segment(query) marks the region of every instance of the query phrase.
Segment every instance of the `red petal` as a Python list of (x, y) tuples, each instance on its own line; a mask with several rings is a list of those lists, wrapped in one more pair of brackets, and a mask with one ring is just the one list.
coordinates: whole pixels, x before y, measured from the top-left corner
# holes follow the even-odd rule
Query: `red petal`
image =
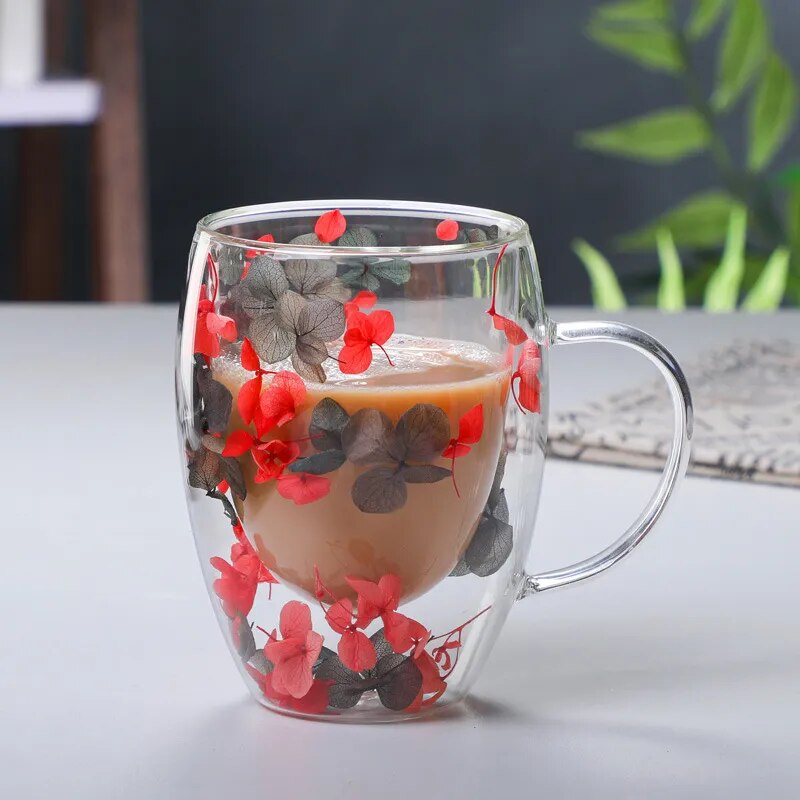
[(383, 345), (391, 336), (394, 332), (395, 327), (393, 315), (389, 311), (379, 310), (371, 313), (368, 318), (371, 329), (371, 334), (370, 338), (373, 343)]
[(202, 317), (198, 317), (195, 335), (194, 352), (203, 354), (212, 358), (219, 356), (220, 352), (220, 348), (218, 336), (209, 331), (207, 325), (207, 315), (204, 314)]
[(347, 628), (352, 625), (352, 601), (348, 598), (342, 598), (330, 606), (326, 614), (326, 620), (333, 630), (339, 633), (344, 633)]
[(442, 452), (442, 457), (451, 459), (454, 458), (458, 458), (464, 456), (470, 452), (471, 447), (467, 445), (452, 441), (450, 445)]
[(329, 243), (340, 237), (345, 232), (346, 226), (346, 219), (337, 208), (320, 216), (315, 225), (314, 231), (318, 238), (323, 243)]
[(295, 640), (274, 643), (269, 643), (265, 648), (266, 655), (275, 665), (272, 675), (272, 685), (279, 692), (290, 695), (295, 698), (302, 698), (308, 693), (313, 683), (312, 670), (306, 659), (304, 643), (297, 643), (297, 652), (284, 658), (276, 663), (270, 654), (271, 651), (276, 651), (283, 645), (287, 645), (284, 652), (289, 653), (291, 649), (288, 645), (294, 644)]
[(245, 424), (251, 424), (260, 398), (262, 386), (262, 378), (259, 374), (258, 376), (244, 383), (241, 387), (237, 396), (237, 408), (242, 419)]
[(217, 488), (222, 494), (227, 493), (229, 489), (229, 485), (227, 481), (223, 480), (218, 484)]
[(413, 646), (415, 642), (411, 634), (410, 624), (411, 620), (404, 615), (394, 611), (390, 611), (383, 614), (382, 617), (384, 624), (384, 634), (387, 641), (396, 653), (400, 653), (404, 652)]
[(246, 430), (236, 430), (228, 438), (222, 453), (223, 456), (228, 456), (237, 457), (250, 450), (257, 440)]
[(402, 583), (399, 577), (393, 574), (389, 573), (380, 578), (378, 584), (384, 596), (385, 600), (384, 607), (388, 609), (394, 610), (398, 607), (402, 592)]
[(325, 682), (318, 680), (314, 680), (310, 690), (301, 698), (295, 699), (288, 705), (296, 710), (307, 713), (318, 714), (324, 712), (328, 705), (328, 697), (329, 691), (328, 686)]
[(436, 226), (436, 237), (443, 241), (452, 241), (456, 239), (458, 235), (459, 227), (458, 223), (454, 220), (450, 219), (445, 219)]
[(346, 581), (357, 594), (360, 600), (362, 599), (371, 604), (380, 608), (384, 605), (384, 593), (379, 585), (371, 581), (350, 576), (346, 576)]
[(287, 499), (291, 499), (296, 505), (302, 505), (314, 502), (326, 496), (330, 490), (330, 479), (323, 476), (318, 476), (305, 473), (285, 473), (278, 478), (278, 491), (281, 496)]
[(340, 351), (338, 355), (340, 371), (344, 374), (359, 374), (364, 372), (370, 366), (372, 359), (372, 354), (370, 346), (366, 343), (362, 343), (357, 345), (345, 345)]
[(377, 303), (377, 296), (374, 292), (366, 290), (360, 290), (355, 296), (352, 301), (359, 309), (366, 309), (371, 308)]
[(377, 661), (376, 653), (373, 645), (364, 633), (360, 631), (345, 631), (341, 636), (338, 646), (338, 654), (343, 664), (350, 669), (356, 672), (360, 672), (374, 667)]
[(478, 404), (463, 415), (460, 419), (458, 441), (465, 444), (474, 444), (479, 441), (483, 433), (484, 419), (483, 404)]
[(250, 341), (247, 337), (244, 337), (242, 344), (240, 357), (242, 366), (245, 370), (254, 372), (259, 369), (261, 365), (259, 358), (254, 349)]
[(526, 341), (528, 337), (524, 330), (515, 322), (505, 317), (501, 317), (502, 323), (502, 328), (509, 342), (514, 345), (519, 345)]
[[(246, 251), (245, 256), (246, 259), (253, 259), (259, 255), (264, 251), (254, 249), (250, 249)], [(257, 241), (265, 242), (269, 242), (271, 243), (275, 241), (273, 235), (267, 234), (260, 237), (258, 237)], [(242, 275), (242, 281), (246, 276), (244, 271)]]
[(208, 330), (212, 333), (220, 336), (228, 341), (232, 341), (236, 338), (237, 334), (236, 326), (235, 322), (232, 318), (211, 312), (206, 316)]
[(271, 386), (261, 395), (259, 405), (262, 415), (260, 420), (263, 430), (261, 436), (274, 428), (292, 420), (295, 415), (295, 403), (290, 393), (281, 387)]
[(540, 400), (541, 386), (538, 378), (534, 378), (531, 382), (520, 380), (519, 391), (519, 403), (528, 410), (536, 414), (540, 411)]
[(310, 608), (307, 604), (296, 600), (286, 602), (280, 611), (280, 630), (281, 634), (285, 639), (292, 637), (304, 639), (306, 635), (312, 628)]
[(282, 389), (286, 391), (291, 395), (296, 407), (299, 407), (305, 401), (307, 394), (307, 390), (304, 381), (297, 374), (287, 371), (280, 371), (273, 378), (271, 385)]

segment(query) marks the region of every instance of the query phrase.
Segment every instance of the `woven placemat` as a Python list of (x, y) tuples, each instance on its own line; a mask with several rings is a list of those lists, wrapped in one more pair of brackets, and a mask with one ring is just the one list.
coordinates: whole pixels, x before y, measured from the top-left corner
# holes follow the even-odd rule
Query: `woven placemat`
[[(784, 340), (735, 343), (726, 349), (707, 353), (685, 368), (695, 406), (695, 422), (690, 473), (740, 480), (800, 487), (800, 345)], [(549, 450), (554, 457), (647, 469), (660, 469), (664, 464), (672, 434), (670, 405), (664, 383), (660, 383), (614, 395), (574, 411), (553, 415), (550, 428)]]

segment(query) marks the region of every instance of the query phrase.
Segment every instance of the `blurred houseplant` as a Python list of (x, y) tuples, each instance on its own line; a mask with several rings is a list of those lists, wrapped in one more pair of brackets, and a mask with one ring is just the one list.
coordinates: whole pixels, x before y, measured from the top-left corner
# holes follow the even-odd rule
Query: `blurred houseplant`
[[(579, 147), (655, 165), (669, 165), (694, 154), (706, 154), (714, 163), (720, 184), (689, 197), (646, 226), (616, 239), (619, 249), (632, 253), (656, 249), (661, 266), (656, 305), (666, 310), (680, 310), (689, 299), (701, 298), (707, 310), (722, 311), (735, 309), (743, 296), (742, 307), (752, 310), (770, 310), (785, 302), (800, 304), (800, 161), (777, 173), (769, 167), (795, 127), (797, 113), (797, 86), (786, 64), (771, 45), (768, 18), (760, 0), (623, 0), (596, 6), (585, 32), (593, 41), (643, 67), (669, 74), (681, 82), (686, 99), (685, 105), (657, 110), (607, 127), (578, 134)], [(572, 246), (589, 272), (596, 306), (607, 309), (621, 308), (627, 302), (612, 268), (604, 256), (581, 239)], [(713, 87), (708, 93), (694, 66), (695, 48), (722, 22)], [(719, 129), (723, 116), (740, 113), (747, 127), (747, 153), (739, 164)]]

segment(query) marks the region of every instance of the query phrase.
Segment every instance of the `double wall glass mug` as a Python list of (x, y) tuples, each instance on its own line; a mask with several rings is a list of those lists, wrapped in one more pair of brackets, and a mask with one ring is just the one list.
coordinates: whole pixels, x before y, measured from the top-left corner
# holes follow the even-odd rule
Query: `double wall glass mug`
[[(400, 721), (458, 701), (467, 695), (514, 601), (595, 575), (625, 557), (652, 528), (686, 467), (692, 423), (691, 398), (681, 369), (664, 347), (641, 330), (611, 322), (554, 323), (546, 314), (528, 225), (511, 215), (469, 207), (407, 202), (337, 200), (263, 205), (212, 214), (197, 224), (180, 315), (176, 365), (177, 417), (190, 517), (205, 581), (228, 648), (250, 692), (260, 704), (289, 715), (347, 721)], [(631, 346), (657, 364), (669, 387), (674, 411), (674, 436), (663, 475), (652, 499), (628, 530), (605, 550), (579, 563), (533, 576), (524, 570), (532, 539), (544, 464), (548, 411), (548, 359), (552, 346), (601, 341)]]

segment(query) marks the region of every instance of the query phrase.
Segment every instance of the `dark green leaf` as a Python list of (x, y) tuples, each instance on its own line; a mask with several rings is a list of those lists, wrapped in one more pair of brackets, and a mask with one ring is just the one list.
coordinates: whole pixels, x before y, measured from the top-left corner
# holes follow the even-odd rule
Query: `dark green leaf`
[(773, 178), (774, 182), (779, 185), (789, 187), (800, 183), (800, 163), (796, 163), (788, 166)]
[(281, 321), (279, 314), (273, 311), (265, 314), (253, 320), (249, 328), (250, 338), (254, 348), (261, 360), (269, 364), (273, 364), (283, 360), (288, 357), (294, 348), (296, 341), (296, 336), (293, 330), (286, 327)]
[(286, 261), (285, 274), (293, 290), (304, 296), (314, 292), (320, 287), (331, 282), (336, 276), (336, 266), (334, 262), (327, 260), (300, 259)]
[(211, 370), (203, 368), (196, 371), (197, 384), (202, 402), (201, 416), (204, 429), (214, 433), (224, 433), (227, 429), (232, 407), (233, 398), (231, 392), (222, 384), (211, 377)]
[(504, 447), (500, 452), (492, 484), (487, 503), (491, 509), (496, 505), (500, 498), (501, 486), (504, 476), (507, 458), (507, 451)]
[(320, 246), (322, 243), (314, 232), (310, 233), (302, 234), (290, 240), (289, 244), (308, 246)]
[(341, 434), (342, 446), (349, 460), (353, 463), (359, 465), (373, 464), (392, 460), (389, 448), (392, 437), (392, 422), (382, 411), (367, 408), (359, 410), (350, 417)]
[(677, 107), (657, 111), (604, 128), (578, 134), (577, 141), (578, 145), (587, 149), (636, 160), (662, 164), (671, 163), (702, 150), (707, 146), (709, 138), (707, 125), (696, 112), (688, 108)]
[(288, 467), (289, 471), (296, 472), (302, 472), (317, 475), (325, 474), (334, 471), (343, 465), (346, 459), (344, 451), (336, 449), (326, 450), (307, 457), (296, 460)]
[(348, 669), (335, 654), (323, 660), (316, 668), (313, 676), (317, 679), (332, 682), (329, 688), (329, 694), (328, 705), (334, 708), (344, 709), (354, 707), (367, 689), (374, 688), (374, 682), (363, 679), (359, 674)]
[(262, 675), (270, 674), (274, 669), (274, 665), (266, 657), (263, 650), (259, 648), (247, 662)]
[(406, 461), (428, 461), (439, 456), (450, 440), (450, 423), (444, 411), (437, 406), (430, 404), (417, 404), (403, 414), (398, 423), (395, 430), (396, 442), (401, 451), (396, 453), (397, 460)]
[(223, 476), (230, 486), (232, 492), (238, 497), (243, 500), (246, 498), (247, 490), (241, 466), (237, 458), (229, 457), (222, 457), (223, 464), (222, 467)]
[(583, 240), (575, 240), (572, 244), (572, 249), (583, 263), (590, 277), (594, 306), (599, 309), (609, 311), (616, 311), (626, 307), (626, 300), (612, 267), (602, 254)]
[(311, 437), (313, 446), (318, 450), (342, 449), (342, 432), (350, 418), (349, 415), (339, 403), (330, 397), (325, 397), (317, 403), (312, 412), (309, 428), (309, 436)]
[(712, 103), (717, 110), (724, 111), (731, 107), (754, 77), (763, 64), (769, 49), (769, 36), (767, 18), (760, 0), (733, 0), (733, 5), (719, 53), (717, 71), (717, 87), (712, 97)]
[[(308, 303), (300, 311), (297, 323), (296, 330), (298, 341), (311, 337), (326, 342), (334, 341), (344, 333), (345, 327), (344, 309), (342, 304), (334, 300), (324, 299)], [(313, 360), (311, 363), (320, 363)]]
[(369, 270), (374, 277), (386, 280), (396, 285), (401, 285), (405, 283), (410, 279), (411, 273), (411, 262), (401, 259), (395, 259), (387, 261), (376, 263), (369, 266)]
[(188, 482), (190, 486), (209, 492), (213, 491), (223, 479), (222, 460), (221, 456), (201, 446), (190, 455), (188, 465)]
[(289, 287), (289, 283), (283, 268), (278, 262), (268, 255), (261, 255), (252, 260), (246, 279), (241, 283), (253, 296), (265, 303), (267, 308), (274, 307), (280, 297)]
[[(303, 344), (302, 349), (305, 356), (309, 359), (320, 359), (319, 363), (316, 363), (312, 360), (304, 360), (300, 358), (297, 352), (293, 353), (291, 359), (292, 367), (304, 380), (315, 383), (324, 383), (326, 380), (326, 374), (321, 364), (327, 356), (327, 350), (322, 342), (318, 341), (307, 341)], [(325, 355), (321, 352), (324, 350)]]
[(449, 573), (449, 577), (458, 577), (465, 576), (471, 574), (470, 570), (465, 561), (463, 556), (457, 563), (451, 572)]
[(467, 240), (471, 243), (488, 241), (488, 238), (485, 232), (480, 228), (471, 228), (466, 230), (466, 234)]
[(353, 501), (357, 508), (365, 513), (390, 513), (400, 508), (405, 504), (407, 497), (407, 488), (404, 480), (396, 468), (379, 466), (370, 469), (358, 476), (352, 487), (351, 493)]
[(256, 653), (256, 647), (254, 637), (246, 618), (243, 616), (239, 615), (230, 621), (231, 636), (239, 657), (246, 662), (250, 660)]
[(380, 287), (380, 283), (378, 279), (368, 271), (366, 267), (359, 266), (352, 268), (343, 274), (341, 279), (343, 283), (349, 286), (361, 286), (368, 291), (377, 292)]
[(281, 324), (288, 330), (297, 331), (301, 314), (308, 302), (299, 294), (291, 290), (287, 290), (281, 296), (278, 301), (276, 308)]
[(483, 517), (480, 522), (464, 556), (464, 561), (472, 573), (480, 577), (486, 577), (498, 571), (507, 560), (513, 549), (513, 530), (510, 525), (494, 517)]
[(686, 29), (687, 35), (691, 41), (696, 41), (702, 38), (709, 33), (717, 22), (722, 12), (727, 4), (728, 0), (694, 0), (694, 8), (689, 18)]
[(239, 281), (244, 268), (245, 257), (245, 250), (236, 246), (221, 246), (218, 256), (218, 274), (223, 283), (232, 286)]
[(422, 686), (422, 675), (419, 669), (410, 657), (397, 654), (390, 654), (379, 659), (375, 669), (380, 682), (377, 688), (378, 698), (387, 709), (399, 711), (405, 709), (414, 701)]
[(662, 228), (669, 230), (677, 246), (701, 248), (716, 246), (724, 240), (731, 211), (736, 203), (728, 194), (720, 191), (712, 190), (692, 196), (651, 223), (638, 230), (619, 238), (619, 246), (625, 250), (647, 250), (655, 247), (657, 231)]
[(595, 42), (609, 50), (632, 60), (646, 68), (672, 74), (678, 73), (683, 66), (674, 36), (669, 30), (661, 27), (623, 27), (595, 20), (587, 26), (586, 35)]
[(360, 248), (378, 246), (378, 241), (376, 235), (368, 228), (361, 226), (354, 226), (347, 229), (343, 235), (338, 240), (337, 245), (341, 247)]
[(369, 638), (375, 650), (377, 659), (381, 658), (394, 652), (386, 639), (384, 629), (381, 628)]
[(404, 481), (414, 484), (421, 483), (434, 483), (451, 476), (453, 471), (436, 465), (427, 464), (423, 465), (404, 466), (401, 471), (401, 475)]
[(756, 92), (751, 103), (749, 122), (749, 144), (748, 165), (751, 170), (759, 171), (767, 165), (783, 143), (791, 128), (795, 118), (797, 107), (796, 89), (793, 78), (788, 68), (778, 55), (774, 53), (768, 59)]

